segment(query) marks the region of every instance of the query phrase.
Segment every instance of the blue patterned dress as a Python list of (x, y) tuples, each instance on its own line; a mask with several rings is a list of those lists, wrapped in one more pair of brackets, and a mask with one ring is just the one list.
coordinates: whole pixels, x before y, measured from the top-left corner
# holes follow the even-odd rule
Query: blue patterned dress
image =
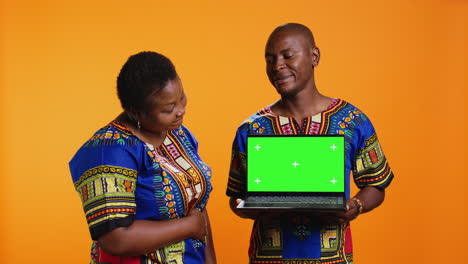
[(129, 257), (117, 257), (108, 255), (101, 249), (96, 241), (100, 236), (118, 227), (130, 226), (134, 220), (143, 220), (164, 221), (184, 217), (194, 208), (204, 210), (212, 188), (210, 182), (211, 170), (201, 159), (197, 153), (198, 143), (189, 130), (183, 126), (168, 133), (162, 145), (156, 149), (150, 144), (145, 143), (139, 139), (126, 127), (115, 121), (96, 132), (78, 151), (69, 163), (71, 173), (75, 187), (81, 198), (93, 243), (91, 253), (91, 263), (148, 263), (188, 263), (192, 264), (205, 263), (205, 244), (195, 239), (187, 239), (147, 254), (143, 256)]
[[(292, 118), (275, 115), (268, 106), (253, 115), (241, 124), (237, 131), (233, 144), (232, 156), (229, 179), (226, 194), (231, 197), (240, 198), (244, 197), (246, 190), (246, 135), (297, 134), (345, 134), (346, 172), (346, 197), (350, 198), (350, 172), (353, 171), (353, 178), (358, 188), (373, 186), (380, 189), (386, 188), (393, 179), (393, 174), (381, 148), (374, 129), (368, 117), (352, 105), (342, 100), (334, 99), (325, 111), (313, 116), (304, 119), (301, 126)], [(353, 262), (351, 232), (349, 222), (342, 225), (324, 225), (319, 220), (306, 215), (298, 213), (292, 213), (278, 218), (260, 217), (254, 223), (250, 244), (249, 253), (250, 263), (264, 263), (303, 264), (318, 263), (337, 264)]]

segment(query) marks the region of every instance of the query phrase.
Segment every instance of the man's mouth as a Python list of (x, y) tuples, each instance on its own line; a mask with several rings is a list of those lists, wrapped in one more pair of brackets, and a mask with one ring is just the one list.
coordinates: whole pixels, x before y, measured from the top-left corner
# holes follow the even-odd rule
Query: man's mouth
[(293, 76), (291, 75), (286, 75), (284, 76), (279, 76), (274, 78), (274, 82), (279, 85), (281, 85), (289, 81)]

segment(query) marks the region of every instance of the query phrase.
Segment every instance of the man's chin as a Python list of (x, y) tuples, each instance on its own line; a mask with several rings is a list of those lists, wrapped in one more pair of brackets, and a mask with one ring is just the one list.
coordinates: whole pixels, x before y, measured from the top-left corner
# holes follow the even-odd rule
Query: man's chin
[(291, 98), (296, 96), (297, 95), (297, 91), (292, 87), (288, 87), (285, 86), (281, 87), (276, 87), (277, 92), (282, 96), (280, 97), (287, 98)]

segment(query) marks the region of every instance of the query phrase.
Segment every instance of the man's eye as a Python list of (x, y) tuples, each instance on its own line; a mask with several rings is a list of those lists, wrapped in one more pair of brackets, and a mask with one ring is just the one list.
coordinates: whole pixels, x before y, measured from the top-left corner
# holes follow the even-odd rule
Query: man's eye
[(284, 57), (286, 59), (288, 59), (294, 57), (294, 54), (285, 54)]

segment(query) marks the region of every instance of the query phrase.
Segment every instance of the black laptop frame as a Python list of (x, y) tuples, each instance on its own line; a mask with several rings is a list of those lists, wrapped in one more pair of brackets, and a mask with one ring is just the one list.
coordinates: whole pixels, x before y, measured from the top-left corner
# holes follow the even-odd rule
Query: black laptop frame
[[(344, 183), (342, 192), (299, 192), (287, 191), (283, 192), (279, 191), (272, 192), (254, 191), (248, 191), (248, 181), (249, 177), (248, 172), (248, 165), (249, 143), (249, 138), (258, 137), (339, 137), (343, 138), (343, 142), (345, 147), (345, 139), (344, 135), (330, 135), (326, 134), (316, 135), (304, 134), (296, 135), (260, 135), (256, 134), (254, 135), (247, 135), (246, 148), (246, 194), (244, 198), (248, 196), (311, 196), (334, 197), (342, 197), (346, 201), (346, 164), (344, 164), (343, 177)], [(345, 162), (346, 152), (347, 151), (343, 151), (343, 159)]]

